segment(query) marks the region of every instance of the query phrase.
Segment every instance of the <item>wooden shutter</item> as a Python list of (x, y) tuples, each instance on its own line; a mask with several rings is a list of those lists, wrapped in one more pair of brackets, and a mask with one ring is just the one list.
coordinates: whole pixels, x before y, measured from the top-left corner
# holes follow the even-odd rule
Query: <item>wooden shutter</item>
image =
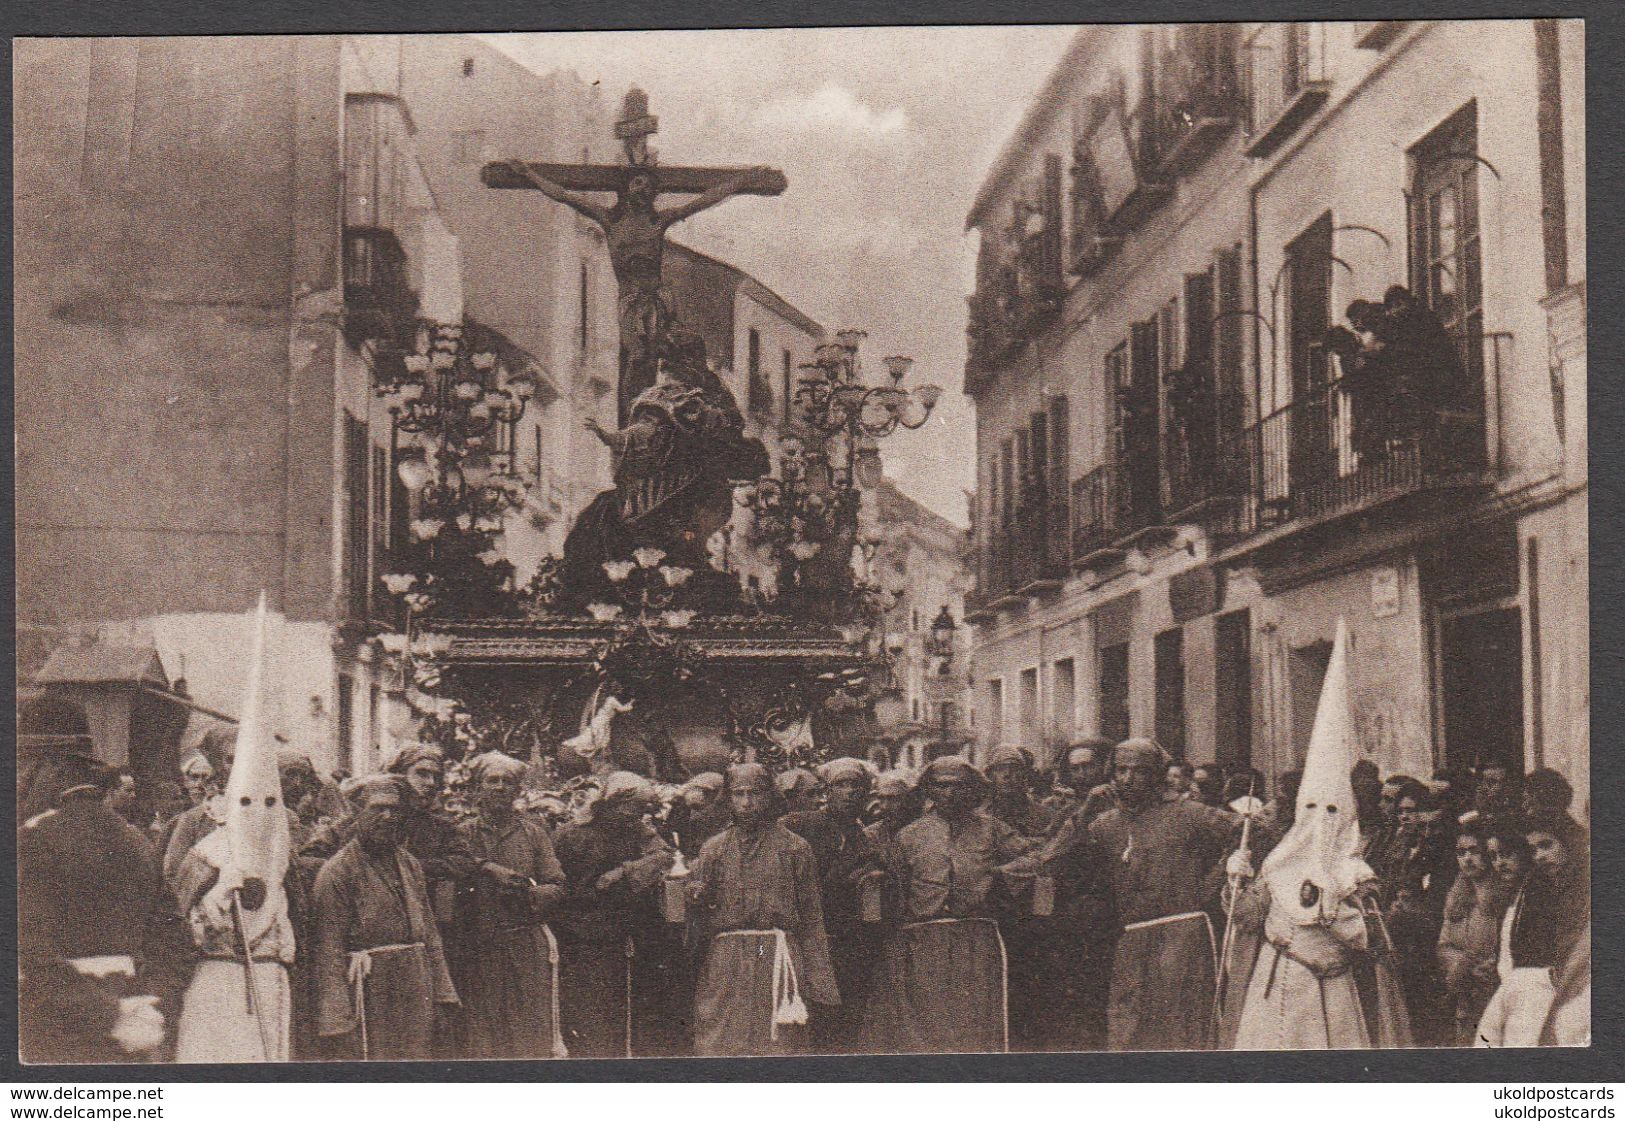
[(1238, 245), (1221, 249), (1217, 254), (1213, 270), (1215, 303), (1214, 342), (1215, 388), (1218, 400), (1217, 421), (1221, 436), (1239, 432), (1245, 425), (1246, 393), (1244, 371), (1244, 328), (1241, 249)]
[(1051, 153), (1045, 155), (1044, 172), (1041, 202), (1044, 225), (1042, 252), (1042, 266), (1045, 282), (1059, 287), (1062, 283), (1063, 267), (1063, 212), (1062, 161), (1060, 155)]

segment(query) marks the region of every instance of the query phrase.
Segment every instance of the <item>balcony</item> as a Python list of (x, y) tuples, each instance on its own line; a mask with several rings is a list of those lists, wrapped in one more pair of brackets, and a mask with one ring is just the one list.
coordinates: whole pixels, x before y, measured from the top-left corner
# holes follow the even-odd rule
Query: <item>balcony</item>
[(1273, 23), (1261, 25), (1245, 44), (1247, 87), (1248, 137), (1247, 156), (1265, 158), (1277, 150), (1329, 97), (1331, 85), (1326, 70), (1326, 25), (1321, 23)]
[(347, 342), (356, 350), (367, 340), (388, 340), (404, 346), (403, 330), (413, 326), (419, 302), (410, 285), (408, 258), (394, 231), (383, 227), (345, 227), (343, 241), (345, 322), (344, 331)]
[(1423, 404), (1389, 378), (1379, 385), (1360, 372), (1345, 377), (1269, 415), (1222, 445), (1214, 478), (1216, 507), (1230, 521), (1223, 526), (1209, 520), (1209, 532), (1218, 538), (1294, 532), (1372, 510), (1410, 496), (1429, 494), (1445, 497), (1486, 486), (1500, 460), (1498, 430), (1485, 419), (1496, 416), (1501, 363), (1510, 357), (1510, 334), (1486, 334), (1464, 348), (1467, 389), (1454, 400)]
[(1160, 512), (1156, 498), (1156, 457), (1132, 457), (1123, 464), (1102, 465), (1073, 482), (1071, 509), (1071, 555), (1074, 568), (1108, 567), (1120, 561), (1129, 540), (1142, 531), (1160, 522)]
[(1173, 39), (1159, 60), (1156, 119), (1156, 133), (1160, 154), (1158, 176), (1171, 179), (1189, 172), (1212, 151), (1238, 120), (1241, 108), (1233, 26), (1224, 24), (1192, 24), (1168, 29)]

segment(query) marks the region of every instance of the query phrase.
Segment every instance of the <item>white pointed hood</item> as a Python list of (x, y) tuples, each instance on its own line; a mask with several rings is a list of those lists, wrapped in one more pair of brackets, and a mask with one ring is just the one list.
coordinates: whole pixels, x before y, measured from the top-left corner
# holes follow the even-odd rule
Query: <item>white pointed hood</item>
[(1300, 923), (1318, 922), (1335, 914), (1340, 903), (1374, 873), (1361, 858), (1358, 819), (1350, 775), (1355, 746), (1347, 692), (1347, 628), (1340, 617), (1329, 664), (1318, 705), (1296, 805), (1294, 825), (1262, 864), (1261, 875), (1269, 887), (1273, 902)]
[(262, 591), (255, 620), (248, 679), (237, 734), (235, 757), (226, 790), (226, 823), (223, 831), (228, 837), (231, 862), (244, 879), (259, 878), (272, 890), (281, 884), (289, 861), (290, 843), (288, 816), (284, 805), (275, 745), (264, 720), (261, 696), (267, 625), (266, 600)]

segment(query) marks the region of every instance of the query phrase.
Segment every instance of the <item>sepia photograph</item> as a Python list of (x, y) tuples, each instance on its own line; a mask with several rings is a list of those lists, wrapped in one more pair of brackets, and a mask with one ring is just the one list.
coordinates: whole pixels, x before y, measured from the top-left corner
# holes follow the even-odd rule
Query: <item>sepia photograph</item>
[(13, 38), (17, 1054), (23, 1066), (254, 1064), (774, 1057), (1591, 1047), (1592, 951), (1584, 21), (1533, 19)]

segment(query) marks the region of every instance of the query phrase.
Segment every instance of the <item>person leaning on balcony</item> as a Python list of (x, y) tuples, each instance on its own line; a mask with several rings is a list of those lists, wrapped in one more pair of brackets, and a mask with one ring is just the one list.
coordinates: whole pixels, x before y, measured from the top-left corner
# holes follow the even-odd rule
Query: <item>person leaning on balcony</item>
[(1405, 286), (1395, 285), (1386, 290), (1382, 311), (1396, 382), (1396, 423), (1401, 426), (1396, 435), (1407, 437), (1425, 437), (1437, 430), (1443, 442), (1438, 449), (1441, 453), (1453, 456), (1465, 450), (1452, 438), (1460, 432), (1461, 425), (1438, 426), (1444, 415), (1468, 412), (1474, 408), (1457, 339), (1453, 338), (1434, 309), (1416, 299)]
[(1381, 305), (1358, 298), (1348, 305), (1344, 315), (1349, 327), (1335, 326), (1327, 331), (1324, 341), (1327, 350), (1337, 356), (1344, 395), (1352, 407), (1354, 447), (1364, 459), (1373, 459), (1383, 452), (1392, 430), (1392, 415), (1397, 388), (1388, 345), (1390, 331)]

